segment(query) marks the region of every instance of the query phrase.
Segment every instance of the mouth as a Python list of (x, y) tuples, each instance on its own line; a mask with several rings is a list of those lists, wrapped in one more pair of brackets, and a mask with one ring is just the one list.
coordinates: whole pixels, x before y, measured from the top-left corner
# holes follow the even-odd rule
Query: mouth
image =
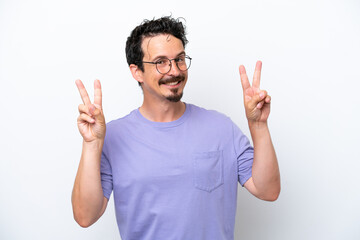
[(185, 79), (185, 77), (181, 76), (177, 76), (179, 77), (175, 77), (167, 80), (163, 80), (159, 82), (159, 85), (165, 85), (167, 87), (172, 88), (176, 88), (180, 86), (181, 84)]
[(177, 82), (163, 83), (163, 85), (166, 85), (168, 87), (174, 88), (179, 86), (182, 81), (177, 81)]

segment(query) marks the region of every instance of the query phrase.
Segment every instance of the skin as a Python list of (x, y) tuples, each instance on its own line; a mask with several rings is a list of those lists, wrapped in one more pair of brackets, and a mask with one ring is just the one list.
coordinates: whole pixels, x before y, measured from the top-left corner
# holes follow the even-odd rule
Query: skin
[(275, 201), (278, 197), (280, 193), (280, 176), (278, 164), (274, 148), (271, 139), (267, 122), (270, 112), (270, 108), (271, 98), (265, 90), (260, 90), (260, 83), (262, 63), (263, 62), (259, 61), (256, 64), (252, 85), (250, 85), (245, 68), (242, 64), (239, 69), (244, 99), (244, 104), (249, 127), (254, 146), (254, 159), (252, 171), (252, 177), (243, 185), (247, 190), (259, 199), (270, 201)]
[[(74, 217), (81, 227), (89, 227), (101, 217), (107, 206), (108, 200), (104, 197), (101, 185), (100, 168), (101, 155), (106, 129), (104, 114), (102, 108), (102, 96), (100, 80), (94, 80), (94, 100), (92, 104), (84, 85), (80, 80), (76, 80), (76, 84), (84, 104), (79, 105), (79, 116), (77, 120), (79, 131), (83, 138), (83, 144), (82, 153), (74, 185), (72, 196), (72, 202)], [(276, 156), (268, 128), (267, 121), (270, 111), (271, 98), (265, 90), (260, 90), (261, 62), (257, 61), (253, 81), (250, 85), (244, 66), (239, 67), (241, 81), (243, 92), (246, 115), (254, 146), (254, 160), (251, 178), (244, 184), (245, 188), (255, 196), (264, 200), (273, 201), (278, 198), (280, 191), (280, 175)], [(177, 120), (185, 111), (185, 104), (180, 101), (175, 102), (167, 100), (177, 94), (182, 94), (188, 78), (188, 72), (179, 70), (173, 60), (170, 72), (164, 75), (157, 72), (155, 65), (151, 64), (144, 64), (144, 71), (142, 71), (134, 64), (130, 65), (130, 70), (135, 80), (141, 83), (144, 96), (143, 103), (139, 110), (143, 116), (152, 121), (161, 122), (167, 122)], [(184, 53), (184, 48), (180, 40), (171, 35), (159, 35), (143, 39), (142, 47), (144, 54), (143, 61), (156, 61), (159, 56), (165, 56), (170, 59), (176, 58), (180, 54)], [(179, 77), (182, 81), (176, 86), (168, 86), (163, 82), (178, 81)]]
[(72, 203), (74, 218), (81, 227), (88, 227), (98, 220), (105, 211), (108, 201), (103, 195), (101, 184), (100, 169), (100, 163), (101, 155), (106, 129), (105, 119), (102, 109), (102, 95), (100, 81), (95, 79), (94, 86), (94, 101), (92, 104), (84, 85), (80, 80), (76, 80), (76, 84), (81, 96), (83, 103), (78, 106), (80, 116), (79, 114), (77, 121), (79, 131), (83, 138), (83, 144), (82, 153), (72, 193)]
[[(175, 77), (183, 77), (184, 79), (176, 89), (178, 94), (182, 93), (186, 84), (188, 76), (188, 71), (180, 71), (177, 67), (174, 61), (172, 61), (171, 71), (164, 75), (159, 73), (156, 69), (156, 66), (152, 64), (144, 64), (144, 71), (143, 71), (133, 64), (130, 65), (130, 70), (135, 80), (140, 82), (143, 90), (144, 98), (143, 103), (139, 110), (143, 116), (152, 121), (165, 122), (173, 121), (181, 117), (185, 110), (185, 105), (182, 101), (176, 102), (171, 102), (166, 98), (174, 94), (174, 88), (159, 83), (170, 80)], [(164, 34), (146, 38), (142, 41), (142, 47), (144, 54), (143, 61), (147, 61), (152, 62), (158, 60), (159, 56), (164, 56), (170, 59), (172, 59), (185, 52), (181, 41), (173, 36)]]

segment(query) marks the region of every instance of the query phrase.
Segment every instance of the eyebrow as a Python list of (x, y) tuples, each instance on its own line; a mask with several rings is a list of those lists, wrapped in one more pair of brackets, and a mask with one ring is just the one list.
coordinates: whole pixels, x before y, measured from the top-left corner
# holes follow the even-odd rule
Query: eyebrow
[[(168, 58), (168, 57), (164, 55), (160, 55), (155, 57), (150, 61), (154, 61), (155, 59)], [(175, 58), (180, 56), (181, 55), (186, 55), (185, 51), (183, 51), (178, 54), (177, 55)]]

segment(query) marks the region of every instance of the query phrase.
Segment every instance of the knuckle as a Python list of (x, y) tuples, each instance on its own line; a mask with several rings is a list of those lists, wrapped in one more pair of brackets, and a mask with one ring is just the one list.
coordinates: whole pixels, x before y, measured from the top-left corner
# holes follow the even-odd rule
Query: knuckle
[(79, 112), (82, 113), (82, 112), (86, 112), (86, 108), (84, 104), (80, 104), (78, 107)]
[(89, 119), (89, 115), (85, 114), (87, 113), (83, 113), (80, 115), (83, 120), (85, 120)]
[(77, 119), (78, 122), (83, 121), (83, 118), (80, 114), (79, 117)]
[(99, 109), (95, 109), (94, 114), (94, 115), (99, 116), (97, 115), (101, 115), (101, 110)]
[(101, 110), (103, 108), (98, 104), (94, 104), (96, 103), (93, 104), (96, 108)]
[(81, 113), (79, 117), (79, 119), (83, 120), (85, 118), (85, 114), (83, 113)]

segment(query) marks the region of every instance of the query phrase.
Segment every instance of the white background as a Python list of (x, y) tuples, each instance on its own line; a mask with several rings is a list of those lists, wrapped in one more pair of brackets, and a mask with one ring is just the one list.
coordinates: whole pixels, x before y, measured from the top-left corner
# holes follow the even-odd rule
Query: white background
[(93, 95), (93, 79), (100, 78), (103, 88), (103, 105), (107, 121), (124, 116), (142, 103), (142, 92), (129, 72), (125, 57), (125, 41), (131, 30), (143, 20), (172, 14), (186, 19), (189, 43), (186, 51), (193, 59), (183, 100), (210, 109), (214, 109), (229, 115), (249, 137), (242, 100), (242, 93), (238, 70), (239, 64), (244, 64), (251, 79), (256, 60), (263, 60), (261, 86), (273, 97), (269, 124), (281, 169), (282, 191), (278, 201), (271, 203), (261, 201), (252, 196), (244, 188), (239, 188), (235, 239), (300, 239), (360, 239), (360, 163), (359, 91), (360, 71), (360, 2), (356, 0), (328, 1), (291, 1), (287, 0), (257, 1), (97, 1), (22, 1), (0, 0), (0, 7), (0, 197), (0, 239), (120, 239), (115, 219), (112, 198), (104, 216), (90, 228), (83, 229), (73, 220), (70, 198), (81, 150), (82, 139), (76, 126), (77, 108), (81, 101), (74, 82), (78, 78), (82, 79), (90, 94)]

